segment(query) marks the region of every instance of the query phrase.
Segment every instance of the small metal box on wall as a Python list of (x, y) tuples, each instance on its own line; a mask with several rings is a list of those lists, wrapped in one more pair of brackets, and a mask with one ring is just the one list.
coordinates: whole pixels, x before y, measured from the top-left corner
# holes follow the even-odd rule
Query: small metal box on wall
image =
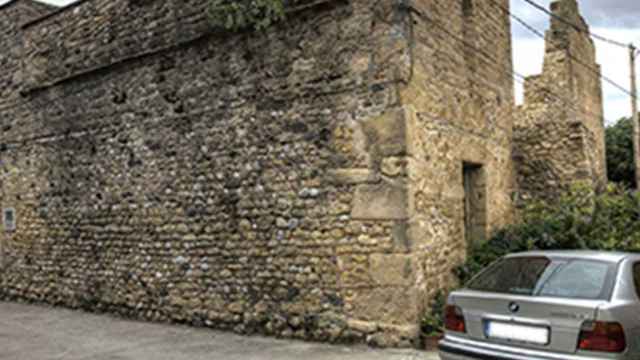
[(16, 213), (14, 208), (4, 208), (2, 214), (2, 218), (4, 230), (6, 232), (12, 232), (16, 230)]

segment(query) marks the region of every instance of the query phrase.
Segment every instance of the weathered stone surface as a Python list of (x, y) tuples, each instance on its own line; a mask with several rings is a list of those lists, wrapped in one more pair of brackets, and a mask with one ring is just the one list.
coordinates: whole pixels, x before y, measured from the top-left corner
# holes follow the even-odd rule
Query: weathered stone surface
[[(557, 17), (553, 18), (546, 39), (546, 50), (542, 74), (527, 78), (525, 84), (525, 102), (515, 113), (514, 146), (519, 194), (521, 199), (543, 198), (552, 199), (573, 183), (579, 181), (601, 190), (607, 183), (602, 93), (595, 47), (588, 34), (589, 28), (580, 14), (577, 0), (562, 0), (552, 3), (552, 11)], [(581, 32), (557, 19), (566, 19), (584, 29), (586, 33)]]
[(2, 64), (2, 69), (0, 72), (0, 97), (3, 105), (7, 105), (10, 100), (15, 100), (19, 95), (19, 89), (22, 84), (23, 73), (20, 68), (23, 52), (20, 33), (20, 26), (24, 23), (52, 11), (54, 7), (37, 1), (27, 0), (21, 0), (19, 1), (10, 1), (0, 5), (0, 10), (2, 18), (0, 22), (0, 27), (3, 51), (0, 54), (0, 64)]
[(366, 334), (370, 334), (374, 333), (378, 330), (378, 326), (376, 323), (361, 321), (350, 319), (346, 322), (349, 328), (362, 333)]
[(415, 280), (416, 272), (416, 262), (411, 255), (401, 254), (375, 254), (370, 257), (371, 278), (376, 284), (384, 286), (412, 286), (412, 284)]
[(379, 117), (363, 122), (363, 127), (367, 140), (367, 147), (371, 153), (375, 161), (379, 162), (385, 157), (403, 155), (406, 151), (406, 141), (405, 114), (404, 109), (398, 109), (395, 111), (390, 111)]
[[(0, 203), (16, 210), (18, 229), (0, 235), (3, 253), (0, 275), (0, 298), (48, 303), (158, 321), (174, 321), (244, 333), (336, 342), (367, 342), (379, 346), (407, 346), (415, 343), (422, 314), (437, 292), (456, 286), (452, 270), (463, 261), (467, 246), (514, 219), (513, 193), (517, 191), (513, 154), (520, 165), (517, 179), (523, 190), (539, 189), (529, 180), (550, 168), (563, 170), (560, 177), (544, 177), (546, 187), (561, 179), (597, 177), (592, 169), (601, 153), (581, 151), (602, 140), (592, 124), (568, 121), (552, 134), (547, 126), (520, 128), (513, 133), (514, 108), (509, 17), (494, 1), (411, 1), (409, 9), (393, 0), (312, 1), (264, 32), (211, 33), (206, 16), (206, 0), (86, 0), (18, 28), (21, 24), (49, 10), (27, 0), (19, 0), (0, 7), (0, 61)], [(457, 37), (496, 56), (490, 61), (458, 41)], [(575, 170), (546, 160), (556, 155), (576, 162)], [(529, 91), (528, 98), (543, 98), (538, 92)], [(557, 86), (569, 86), (564, 77)]]
[(364, 321), (375, 322), (379, 324), (404, 325), (410, 324), (414, 318), (419, 317), (419, 303), (418, 294), (414, 287), (395, 287), (391, 288), (376, 288), (369, 290), (359, 290), (348, 293), (346, 298), (347, 308), (350, 309), (348, 313), (352, 318)]
[(376, 183), (380, 181), (379, 177), (377, 176), (375, 171), (374, 171), (367, 168), (363, 169), (337, 169), (329, 171), (329, 175), (330, 181), (336, 184), (347, 185), (352, 185), (366, 183)]
[[(348, 328), (345, 292), (359, 285), (365, 292), (396, 285), (373, 282), (368, 257), (393, 251), (396, 222), (386, 218), (357, 218), (352, 215), (359, 186), (382, 184), (383, 175), (400, 184), (406, 182), (406, 162), (388, 159), (402, 156), (405, 148), (404, 111), (397, 95), (407, 68), (400, 55), (408, 51), (406, 20), (409, 16), (386, 0), (377, 5), (365, 0), (328, 2), (291, 15), (290, 20), (263, 33), (211, 34), (208, 28), (204, 1), (168, 1), (92, 0), (27, 24), (19, 37), (16, 32), (0, 35), (0, 44), (18, 44), (15, 67), (0, 70), (2, 77), (22, 80), (1, 94), (11, 108), (0, 112), (2, 127), (2, 205), (17, 208), (18, 231), (1, 236), (7, 259), (0, 277), (0, 297), (7, 299), (24, 299), (161, 321), (177, 321), (236, 331), (329, 341), (363, 341), (378, 329)], [(397, 213), (406, 213), (406, 191), (399, 185), (389, 195)], [(17, 28), (17, 21), (0, 12), (1, 24)], [(395, 321), (417, 323), (419, 317)], [(20, 61), (25, 67), (15, 76)]]
[(401, 184), (385, 181), (371, 185), (361, 185), (357, 186), (354, 197), (353, 209), (351, 215), (353, 219), (368, 220), (402, 220), (407, 218), (407, 190), (403, 183), (399, 183)]
[[(477, 165), (487, 174), (485, 184), (478, 184), (476, 190), (485, 196), (487, 210), (483, 225), (487, 234), (514, 220), (514, 210), (510, 195), (515, 189), (513, 166), (511, 155), (514, 100), (510, 33), (508, 15), (493, 1), (457, 1), (437, 2), (426, 0), (413, 1), (418, 12), (425, 15), (416, 18), (413, 77), (409, 85), (401, 90), (400, 96), (405, 104), (408, 144), (408, 219), (406, 223), (406, 233), (418, 268), (415, 283), (420, 312), (438, 292), (457, 286), (451, 271), (464, 260), (467, 246), (465, 219), (465, 184), (464, 170), (466, 165)], [(492, 55), (492, 59), (488, 59), (474, 47)], [(503, 7), (509, 7), (509, 1), (497, 1)]]

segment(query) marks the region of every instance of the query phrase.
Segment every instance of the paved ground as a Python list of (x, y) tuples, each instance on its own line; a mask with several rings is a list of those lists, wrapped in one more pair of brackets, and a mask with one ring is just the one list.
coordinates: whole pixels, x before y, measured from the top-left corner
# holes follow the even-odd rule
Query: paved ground
[(422, 360), (438, 360), (435, 355), (409, 350), (374, 350), (363, 347), (343, 347), (256, 337), (245, 337), (204, 329), (129, 321), (102, 315), (95, 315), (67, 310), (0, 302), (0, 360), (197, 360), (201, 359), (240, 360)]

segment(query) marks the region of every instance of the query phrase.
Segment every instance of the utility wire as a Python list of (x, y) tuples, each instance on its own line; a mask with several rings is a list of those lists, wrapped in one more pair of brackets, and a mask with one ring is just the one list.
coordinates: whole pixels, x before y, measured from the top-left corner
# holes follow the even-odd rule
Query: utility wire
[(628, 45), (616, 40), (610, 39), (592, 32), (550, 11), (545, 7), (531, 0), (522, 0), (524, 1), (533, 7), (545, 13), (580, 32), (587, 34), (592, 37), (596, 39), (619, 47), (628, 48)]
[[(582, 66), (594, 75), (628, 95), (633, 97), (632, 92), (609, 77), (603, 75), (599, 69), (593, 67), (574, 56), (568, 49), (567, 54), (570, 59)], [(506, 13), (510, 16), (525, 28), (534, 34), (542, 38), (542, 39), (546, 39), (545, 35), (537, 29), (520, 17), (516, 15), (502, 5), (498, 3), (494, 0), (489, 0), (498, 6)], [(628, 48), (627, 44), (624, 48)]]

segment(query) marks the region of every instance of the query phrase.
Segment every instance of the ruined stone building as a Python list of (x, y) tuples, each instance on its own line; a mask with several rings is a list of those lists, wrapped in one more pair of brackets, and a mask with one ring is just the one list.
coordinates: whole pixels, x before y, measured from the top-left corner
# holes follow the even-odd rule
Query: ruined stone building
[(589, 184), (596, 189), (604, 187), (607, 182), (602, 90), (600, 78), (600, 66), (596, 61), (595, 47), (592, 39), (568, 24), (575, 24), (588, 33), (589, 27), (580, 15), (577, 2), (564, 0), (552, 3), (552, 10), (558, 17), (552, 17), (551, 28), (547, 31), (543, 71), (541, 75), (527, 78), (525, 82), (525, 102), (516, 112), (514, 134), (514, 157), (518, 166), (518, 190), (524, 198), (552, 198), (562, 189), (577, 181)]
[[(384, 346), (406, 346), (416, 339), (420, 319), (437, 291), (456, 285), (452, 270), (463, 261), (468, 244), (485, 240), (492, 231), (515, 220), (515, 200), (521, 189), (531, 196), (543, 196), (544, 189), (586, 179), (604, 183), (601, 119), (587, 119), (545, 96), (555, 91), (601, 115), (600, 87), (565, 55), (569, 52), (594, 65), (593, 46), (584, 34), (556, 22), (549, 33), (544, 74), (527, 82), (527, 104), (515, 109), (511, 40), (508, 0), (338, 0), (308, 1), (290, 10), (286, 21), (261, 32), (213, 32), (206, 14), (207, 0), (81, 0), (57, 10), (30, 0), (14, 0), (0, 7), (0, 166), (0, 200), (3, 210), (0, 297), (111, 312), (142, 319), (183, 322), (237, 331), (325, 341), (363, 341)], [(554, 10), (580, 21), (575, 0), (561, 0)]]

